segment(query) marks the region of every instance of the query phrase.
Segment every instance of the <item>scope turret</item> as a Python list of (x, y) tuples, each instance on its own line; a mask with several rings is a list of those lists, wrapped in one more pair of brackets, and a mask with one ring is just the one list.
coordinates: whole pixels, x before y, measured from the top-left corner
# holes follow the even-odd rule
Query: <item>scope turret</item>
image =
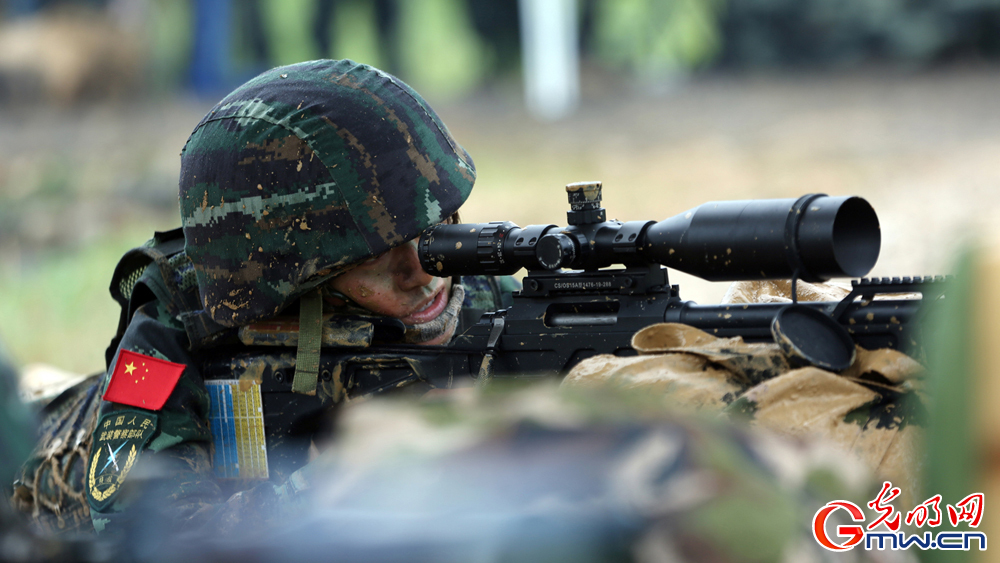
[(660, 264), (712, 281), (798, 278), (814, 282), (836, 277), (858, 277), (866, 275), (876, 263), (880, 248), (879, 219), (868, 202), (859, 197), (834, 197), (813, 193), (796, 199), (749, 200), (710, 202), (663, 221), (607, 221), (601, 202), (601, 182), (584, 182), (566, 186), (569, 201), (568, 226), (534, 225), (522, 228), (510, 222), (446, 225), (438, 225), (426, 231), (420, 241), (421, 264), (427, 273), (438, 276), (489, 274), (506, 276), (519, 270), (598, 269), (617, 264), (627, 265)]

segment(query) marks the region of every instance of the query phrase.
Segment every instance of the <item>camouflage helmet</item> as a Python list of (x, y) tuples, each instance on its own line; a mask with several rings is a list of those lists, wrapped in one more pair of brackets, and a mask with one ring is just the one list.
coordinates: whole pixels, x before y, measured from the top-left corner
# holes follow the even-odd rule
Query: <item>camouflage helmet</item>
[(418, 236), (424, 230), (454, 214), (469, 195), (477, 174), (472, 160), (418, 93), (396, 78), (377, 69), (348, 60), (318, 60), (272, 69), (245, 83), (218, 103), (197, 125), (181, 153), (180, 204), (186, 251), (194, 266), (202, 302), (209, 317), (222, 326), (238, 326), (273, 316), (295, 299), (353, 264), (377, 255)]

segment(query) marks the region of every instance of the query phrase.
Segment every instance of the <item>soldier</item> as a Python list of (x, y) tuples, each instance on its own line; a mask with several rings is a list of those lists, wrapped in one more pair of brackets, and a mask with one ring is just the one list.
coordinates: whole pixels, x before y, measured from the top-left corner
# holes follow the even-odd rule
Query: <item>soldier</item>
[[(160, 508), (176, 521), (196, 526), (210, 518), (235, 490), (254, 485), (266, 495), (307, 461), (313, 437), (322, 430), (323, 412), (346, 398), (394, 387), (430, 388), (426, 382), (394, 381), (378, 386), (380, 373), (370, 374), (376, 384), (360, 389), (342, 366), (320, 363), (320, 345), (347, 344), (360, 349), (375, 341), (445, 345), (461, 326), (502, 305), (516, 281), (490, 277), (434, 278), (421, 271), (414, 240), (429, 226), (452, 220), (472, 189), (477, 174), (472, 160), (421, 96), (390, 74), (352, 61), (319, 60), (272, 69), (242, 85), (216, 105), (195, 128), (181, 154), (180, 205), (183, 232), (158, 233), (146, 246), (126, 254), (115, 273), (111, 292), (123, 306), (119, 332), (108, 351), (109, 370), (97, 388), (104, 399), (96, 413), (83, 487), (96, 531), (112, 530), (127, 517), (129, 474), (137, 464), (156, 463), (167, 500)], [(23, 487), (33, 476), (22, 478), (22, 498), (31, 497)]]

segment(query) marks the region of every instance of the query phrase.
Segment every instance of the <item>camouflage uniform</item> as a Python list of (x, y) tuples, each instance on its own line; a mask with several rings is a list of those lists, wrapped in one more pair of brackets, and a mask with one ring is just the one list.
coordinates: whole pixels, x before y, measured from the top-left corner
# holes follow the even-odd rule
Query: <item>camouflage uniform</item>
[[(181, 154), (180, 204), (183, 229), (161, 234), (123, 258), (112, 282), (112, 295), (123, 305), (119, 332), (108, 351), (109, 370), (101, 382), (73, 396), (73, 405), (88, 404), (57, 417), (34, 464), (25, 468), (22, 496), (35, 499), (36, 516), (51, 475), (38, 473), (54, 442), (82, 445), (76, 434), (67, 439), (59, 433), (95, 427), (86, 459), (75, 460), (62, 475), (82, 482), (96, 530), (112, 530), (129, 517), (121, 512), (134, 500), (127, 474), (154, 465), (166, 499), (158, 509), (172, 520), (196, 526), (210, 518), (234, 491), (254, 485), (264, 491), (306, 462), (311, 435), (323, 430), (322, 414), (334, 404), (361, 394), (344, 373), (328, 374), (337, 368), (323, 365), (323, 378), (304, 391), (282, 393), (280, 401), (269, 403), (270, 394), (257, 399), (267, 420), (268, 481), (217, 481), (212, 457), (219, 447), (209, 422), (213, 407), (205, 379), (240, 380), (239, 389), (300, 378), (304, 344), (294, 348), (273, 346), (247, 360), (248, 344), (260, 344), (245, 332), (299, 311), (299, 323), (318, 305), (322, 339), (359, 345), (357, 329), (381, 322), (355, 307), (323, 311), (320, 296), (331, 279), (356, 264), (414, 239), (425, 229), (453, 216), (471, 191), (476, 176), (473, 161), (417, 93), (392, 76), (355, 62), (320, 60), (273, 69), (249, 81), (218, 103), (195, 128)], [(155, 411), (95, 399), (106, 391), (119, 356), (124, 350), (183, 365), (183, 374), (162, 408)], [(453, 279), (452, 301), (461, 308), (459, 331), (486, 311), (502, 306), (517, 283), (508, 278), (466, 277)], [(64, 522), (64, 514), (77, 512), (59, 504), (49, 509), (59, 521), (42, 527), (75, 528), (80, 522)], [(307, 332), (296, 328), (285, 334), (285, 344), (308, 341)], [(281, 430), (272, 432), (271, 419), (281, 419)], [(320, 369), (317, 345), (313, 378)]]

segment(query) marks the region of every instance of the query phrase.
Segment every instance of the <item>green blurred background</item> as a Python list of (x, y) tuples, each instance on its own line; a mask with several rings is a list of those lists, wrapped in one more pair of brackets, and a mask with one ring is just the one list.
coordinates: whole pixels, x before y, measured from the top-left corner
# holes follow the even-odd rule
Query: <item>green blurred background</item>
[[(572, 2), (580, 52), (580, 103), (563, 120), (539, 120), (525, 109), (517, 0), (343, 0), (143, 0), (75, 1), (5, 0), (0, 25), (0, 335), (19, 365), (45, 364), (79, 374), (103, 370), (103, 351), (116, 325), (118, 310), (106, 291), (117, 257), (158, 230), (177, 226), (176, 193), (180, 148), (197, 121), (228, 89), (268, 67), (324, 56), (353, 59), (389, 68), (424, 94), (478, 163), (478, 186), (463, 212), (466, 221), (511, 220), (521, 225), (565, 222), (565, 183), (602, 179), (609, 216), (624, 220), (665, 218), (712, 199), (793, 197), (810, 192), (864, 195), (883, 219), (883, 251), (875, 275), (914, 275), (946, 272), (962, 236), (997, 222), (1000, 179), (1000, 0), (592, 0)], [(717, 303), (726, 287), (675, 274), (684, 298)]]

